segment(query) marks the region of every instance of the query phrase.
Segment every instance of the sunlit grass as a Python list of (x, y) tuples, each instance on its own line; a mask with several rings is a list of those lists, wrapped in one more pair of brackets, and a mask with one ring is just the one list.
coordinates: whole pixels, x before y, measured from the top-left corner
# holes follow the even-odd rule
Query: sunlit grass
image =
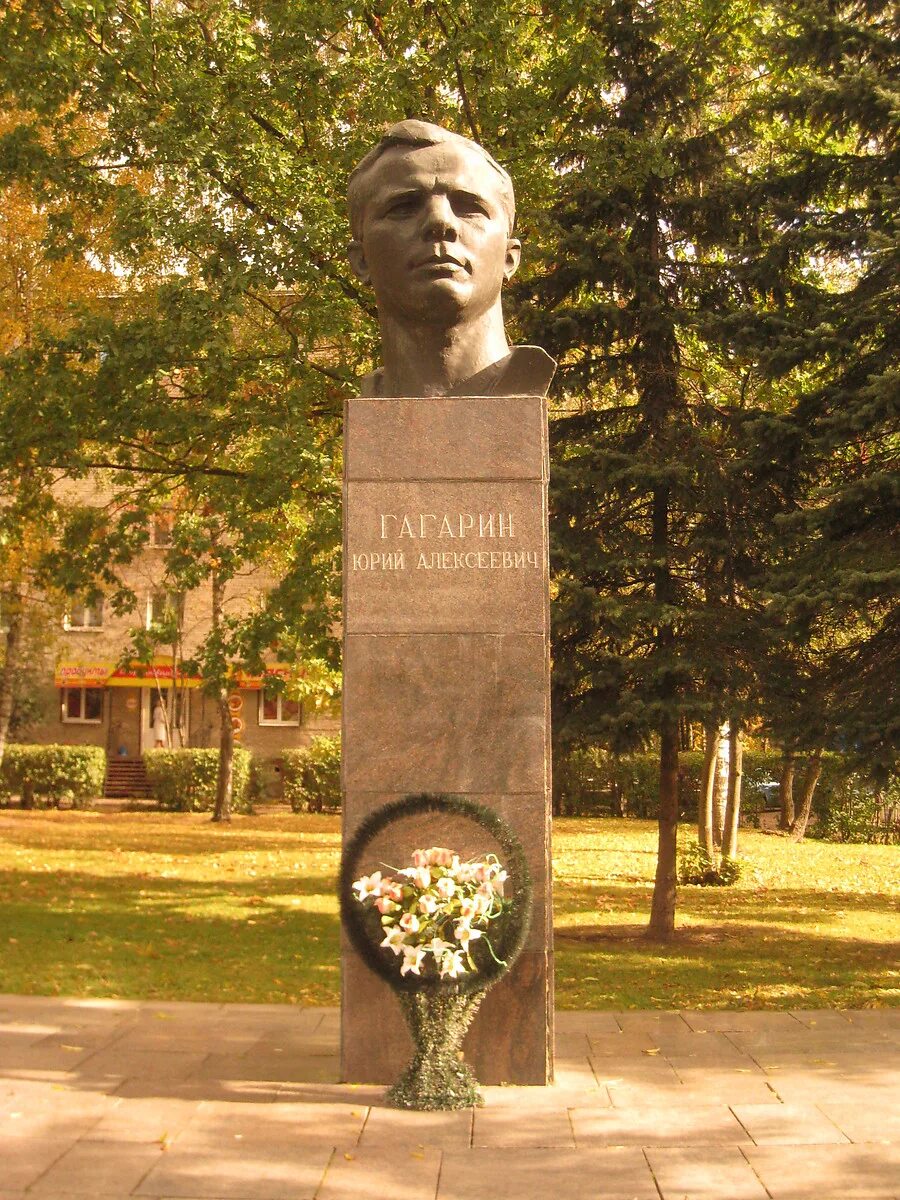
[[(339, 817), (283, 814), (236, 818), (230, 828), (215, 827), (205, 815), (25, 812), (0, 812), (0, 991), (41, 994), (329, 1004), (337, 1003), (339, 942), (335, 885), (340, 839)], [(896, 940), (900, 850), (894, 847), (800, 844), (754, 832), (742, 833), (743, 878), (733, 889), (679, 889), (679, 937), (663, 949), (644, 940), (655, 860), (655, 829), (650, 823), (603, 820), (558, 820), (554, 832), (557, 1003), (561, 1007), (853, 1007), (900, 1002)]]

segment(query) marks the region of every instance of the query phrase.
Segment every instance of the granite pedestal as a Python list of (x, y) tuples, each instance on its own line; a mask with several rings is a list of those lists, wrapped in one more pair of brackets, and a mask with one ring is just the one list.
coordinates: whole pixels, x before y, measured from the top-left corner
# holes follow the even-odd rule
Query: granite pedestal
[[(552, 933), (550, 903), (550, 786), (546, 400), (538, 396), (355, 398), (345, 410), (343, 788), (345, 841), (367, 814), (392, 799), (421, 792), (456, 793), (497, 809), (511, 825), (526, 849), (534, 886), (534, 913), (528, 943), (515, 968), (487, 995), (466, 1041), (465, 1054), (482, 1083), (545, 1084), (552, 1079)], [(342, 1077), (346, 1082), (381, 1083), (394, 1080), (411, 1051), (402, 1016), (390, 989), (369, 971), (345, 942), (342, 952)], [(462, 848), (463, 831), (422, 828), (422, 841)], [(386, 863), (405, 865), (411, 833), (398, 831), (396, 846), (382, 846)]]

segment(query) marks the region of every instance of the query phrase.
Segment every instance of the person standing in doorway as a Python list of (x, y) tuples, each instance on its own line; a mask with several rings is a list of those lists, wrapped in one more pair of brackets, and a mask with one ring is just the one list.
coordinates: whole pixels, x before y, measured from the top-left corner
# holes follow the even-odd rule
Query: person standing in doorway
[(152, 731), (154, 742), (154, 749), (166, 748), (168, 740), (167, 733), (167, 722), (165, 709), (160, 697), (155, 702), (152, 714)]

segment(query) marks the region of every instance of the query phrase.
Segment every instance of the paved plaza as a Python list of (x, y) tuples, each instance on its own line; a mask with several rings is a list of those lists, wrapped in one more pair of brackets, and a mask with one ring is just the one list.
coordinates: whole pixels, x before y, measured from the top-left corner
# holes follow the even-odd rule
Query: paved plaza
[(0, 996), (0, 1200), (61, 1200), (72, 1197), (204, 1200), (619, 1200), (844, 1200), (900, 1198), (900, 1085), (898, 1079), (900, 1012), (559, 1012), (557, 1084), (550, 1088), (485, 1088), (485, 1108), (457, 1113), (413, 1114), (386, 1109), (381, 1087), (338, 1085), (338, 1013), (333, 1009), (66, 999)]

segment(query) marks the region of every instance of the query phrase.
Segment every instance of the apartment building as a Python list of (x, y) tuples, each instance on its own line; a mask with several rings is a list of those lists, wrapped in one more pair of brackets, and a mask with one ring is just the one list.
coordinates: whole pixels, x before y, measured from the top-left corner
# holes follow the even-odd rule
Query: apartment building
[[(164, 513), (154, 524), (147, 548), (122, 571), (122, 579), (138, 598), (136, 610), (121, 614), (103, 599), (71, 603), (45, 647), (46, 670), (33, 677), (30, 709), (33, 715), (24, 737), (28, 742), (102, 745), (111, 764), (110, 794), (122, 792), (122, 780), (140, 778), (136, 767), (144, 751), (158, 744), (209, 747), (218, 745), (220, 720), (217, 702), (203, 692), (200, 679), (188, 676), (180, 665), (208, 634), (211, 620), (211, 585), (207, 583), (179, 597), (166, 590), (164, 562), (170, 531)], [(270, 686), (278, 676), (290, 679), (290, 668), (273, 660), (263, 676), (237, 675), (228, 703), (236, 741), (276, 770), (279, 757), (285, 749), (307, 745), (314, 736), (339, 732), (338, 712), (310, 701), (301, 702)], [(127, 657), (136, 626), (152, 627), (177, 612), (181, 651), (162, 645), (148, 665)], [(225, 615), (240, 615), (256, 602), (269, 581), (263, 570), (246, 571), (227, 586)], [(75, 498), (83, 503), (98, 494), (97, 480), (78, 483)]]

